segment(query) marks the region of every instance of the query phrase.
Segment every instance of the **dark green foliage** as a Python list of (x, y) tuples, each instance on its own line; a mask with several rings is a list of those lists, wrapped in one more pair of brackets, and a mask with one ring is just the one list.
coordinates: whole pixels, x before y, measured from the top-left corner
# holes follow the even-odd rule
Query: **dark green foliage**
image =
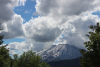
[[(2, 44), (3, 42), (2, 38), (3, 40), (4, 35), (1, 35), (0, 33), (0, 67), (9, 67), (9, 63), (10, 65), (9, 61), (10, 57), (9, 54), (9, 50), (7, 49), (6, 48), (7, 45), (3, 46)], [(0, 31), (3, 30), (0, 26)], [(1, 26), (1, 22), (0, 24)]]
[(35, 55), (35, 53), (31, 51), (27, 51), (29, 52), (24, 52), (23, 54), (18, 57), (18, 55), (14, 55), (14, 58), (13, 67), (51, 67), (45, 62), (41, 62), (41, 59), (39, 55)]
[[(0, 46), (3, 42), (3, 39), (2, 41), (3, 37), (5, 36), (0, 34)], [(2, 30), (4, 29), (0, 27), (0, 33), (1, 31)], [(0, 25), (1, 27), (1, 22)]]
[(79, 51), (81, 52), (83, 56), (81, 58), (81, 65), (84, 67), (100, 67), (100, 26), (98, 22), (97, 25), (92, 25), (88, 27), (93, 30), (93, 32), (89, 32), (89, 36), (88, 34), (86, 35), (89, 39), (89, 41), (85, 42), (84, 41), (85, 46), (87, 49), (87, 51), (82, 49)]

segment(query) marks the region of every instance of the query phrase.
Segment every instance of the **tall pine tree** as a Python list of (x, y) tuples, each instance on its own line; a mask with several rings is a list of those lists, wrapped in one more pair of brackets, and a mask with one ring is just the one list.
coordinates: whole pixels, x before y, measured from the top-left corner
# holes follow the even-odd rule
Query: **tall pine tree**
[[(9, 54), (9, 50), (7, 49), (6, 48), (7, 45), (2, 46), (4, 45), (1, 44), (5, 41), (2, 40), (4, 36), (5, 35), (2, 35), (0, 34), (0, 67), (8, 67), (10, 63), (9, 62), (9, 58), (10, 58)], [(1, 30), (3, 30), (3, 28), (1, 28), (1, 22), (0, 24), (0, 32), (1, 34)]]
[[(1, 40), (3, 39), (4, 35), (2, 35), (0, 34), (0, 45), (5, 41)], [(1, 24), (0, 22), (0, 32), (1, 32), (2, 29), (3, 31), (3, 28), (1, 28)]]
[(85, 35), (89, 38), (89, 41), (85, 42), (84, 41), (85, 46), (87, 49), (87, 51), (83, 50), (83, 49), (79, 51), (81, 52), (83, 56), (81, 58), (81, 65), (84, 67), (100, 67), (100, 26), (98, 22), (97, 25), (92, 25), (88, 27), (94, 31), (90, 32), (88, 32), (90, 33)]

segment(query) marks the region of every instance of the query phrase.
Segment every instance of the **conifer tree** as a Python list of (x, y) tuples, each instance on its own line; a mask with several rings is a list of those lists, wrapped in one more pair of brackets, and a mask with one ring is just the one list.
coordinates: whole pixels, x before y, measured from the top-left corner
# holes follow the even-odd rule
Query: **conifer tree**
[(92, 25), (88, 27), (94, 31), (90, 32), (88, 32), (90, 33), (85, 35), (89, 38), (89, 41), (85, 42), (84, 43), (87, 50), (88, 51), (81, 49), (80, 52), (81, 52), (83, 56), (81, 58), (81, 65), (84, 67), (100, 67), (100, 26), (98, 22), (97, 25)]
[[(10, 61), (8, 59), (10, 58), (9, 54), (9, 50), (7, 49), (6, 48), (7, 45), (3, 46), (2, 43), (4, 42), (3, 39), (4, 35), (2, 35), (0, 34), (0, 67), (8, 67), (9, 63), (8, 61)], [(3, 28), (1, 28), (1, 22), (0, 24), (0, 32), (1, 34), (1, 30), (3, 30)]]
[(14, 56), (14, 60), (13, 67), (52, 67), (45, 62), (41, 62), (42, 59), (41, 59), (39, 55), (35, 55), (34, 51), (33, 53), (32, 50), (25, 52), (18, 57), (18, 55), (16, 53)]
[[(1, 40), (3, 39), (4, 35), (2, 35), (0, 34), (0, 45), (5, 41)], [(1, 24), (0, 22), (0, 32), (1, 32), (2, 29), (3, 31), (3, 28), (1, 28)]]

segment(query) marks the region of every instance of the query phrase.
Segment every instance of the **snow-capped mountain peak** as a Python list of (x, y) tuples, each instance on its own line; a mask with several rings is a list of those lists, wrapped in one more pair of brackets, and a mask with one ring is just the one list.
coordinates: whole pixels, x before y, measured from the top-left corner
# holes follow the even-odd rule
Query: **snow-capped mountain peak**
[(41, 56), (42, 60), (49, 62), (51, 61), (58, 60), (72, 59), (80, 57), (81, 55), (79, 51), (80, 49), (72, 45), (65, 44), (62, 44), (58, 45), (53, 45), (49, 47), (38, 52), (36, 52), (36, 54)]

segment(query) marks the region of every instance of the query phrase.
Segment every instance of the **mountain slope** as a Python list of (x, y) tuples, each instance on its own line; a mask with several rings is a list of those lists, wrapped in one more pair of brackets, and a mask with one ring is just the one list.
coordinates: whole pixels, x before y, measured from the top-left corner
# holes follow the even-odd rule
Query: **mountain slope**
[(47, 63), (53, 67), (82, 67), (80, 64), (80, 59), (78, 58), (75, 59), (65, 60), (56, 61), (50, 62)]
[(65, 44), (62, 44), (58, 45), (53, 45), (36, 53), (38, 55), (40, 55), (44, 62), (45, 61), (48, 62), (53, 61), (57, 60), (55, 61), (59, 60), (72, 59), (80, 57), (81, 55), (79, 51), (79, 48), (76, 47), (72, 45)]

